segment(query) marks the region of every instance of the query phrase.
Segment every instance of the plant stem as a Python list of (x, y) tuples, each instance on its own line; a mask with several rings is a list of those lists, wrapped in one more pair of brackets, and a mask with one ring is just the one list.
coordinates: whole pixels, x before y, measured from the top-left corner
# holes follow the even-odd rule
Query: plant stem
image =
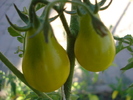
[[(0, 59), (12, 72), (25, 84), (30, 88), (40, 97), (47, 97), (44, 95), (47, 95), (34, 89), (28, 84), (23, 75), (10, 61), (0, 52)], [(52, 99), (51, 98), (51, 100), (52, 100)]]
[(68, 25), (65, 17), (63, 13), (64, 12), (61, 12), (57, 10), (58, 13), (60, 13), (60, 20), (61, 20), (65, 30), (67, 34), (67, 51), (70, 62), (70, 68), (71, 66), (70, 71), (70, 73), (68, 78), (65, 84), (63, 84), (65, 85), (61, 87), (62, 91), (62, 100), (69, 100), (67, 98), (71, 97), (70, 96), (71, 87), (73, 74), (74, 68), (75, 57), (74, 54), (74, 48), (75, 38), (73, 37)]
[(72, 82), (73, 76), (74, 71), (75, 61), (74, 48), (75, 38), (71, 36), (68, 36), (67, 39), (67, 52), (70, 62), (70, 73), (68, 78), (64, 85), (64, 89), (66, 100), (69, 100), (70, 99), (71, 89)]
[[(64, 85), (64, 89), (66, 100), (70, 100), (71, 90), (72, 83), (74, 70), (75, 62), (75, 61), (74, 46), (77, 34), (78, 34), (79, 25), (78, 22), (78, 18), (76, 14), (75, 16), (71, 16), (71, 20), (70, 24), (71, 34), (67, 34), (67, 52), (70, 62), (70, 73), (68, 78), (65, 84)], [(76, 8), (76, 6), (72, 6), (72, 10), (75, 10)]]
[(68, 25), (64, 14), (63, 15), (63, 11), (62, 13), (58, 11), (56, 12), (60, 13), (60, 18), (62, 22), (64, 28), (68, 36), (72, 35), (71, 34), (71, 32)]

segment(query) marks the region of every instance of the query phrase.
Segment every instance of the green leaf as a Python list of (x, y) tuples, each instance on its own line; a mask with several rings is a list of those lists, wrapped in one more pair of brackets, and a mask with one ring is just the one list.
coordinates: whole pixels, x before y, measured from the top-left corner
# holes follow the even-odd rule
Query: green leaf
[(25, 7), (23, 7), (23, 12), (21, 12), (27, 15), (29, 15), (28, 9)]
[(19, 54), (19, 57), (22, 58), (23, 56), (23, 54)]
[(21, 37), (17, 37), (17, 40), (21, 43), (23, 43), (23, 38)]
[(128, 46), (126, 47), (128, 51), (133, 52), (133, 50), (131, 46)]
[(10, 26), (9, 28), (8, 26), (8, 31), (12, 37), (14, 37), (21, 36), (20, 32), (19, 32), (15, 30)]
[(131, 35), (127, 35), (122, 38), (129, 40), (133, 38), (132, 37)]
[(131, 44), (130, 42), (132, 41), (129, 40), (129, 36), (125, 35), (127, 36), (121, 38), (116, 36), (114, 36), (114, 39), (122, 43)]
[(115, 40), (121, 41), (122, 39), (121, 38), (117, 36), (113, 36)]
[(133, 43), (133, 37), (131, 35), (127, 35), (123, 37), (124, 41), (122, 42), (126, 42), (130, 45), (132, 45)]
[(120, 52), (121, 50), (125, 49), (125, 48), (122, 43), (123, 42), (119, 42), (119, 43), (116, 47), (116, 54)]
[(133, 68), (133, 62), (130, 63), (125, 66), (126, 67), (121, 68), (121, 70), (127, 70)]
[(37, 3), (36, 10), (36, 11), (44, 7), (45, 5), (41, 3), (39, 3), (38, 5)]
[(23, 51), (20, 47), (19, 45), (17, 49), (14, 53), (14, 54), (18, 54), (18, 55), (20, 58), (23, 57)]

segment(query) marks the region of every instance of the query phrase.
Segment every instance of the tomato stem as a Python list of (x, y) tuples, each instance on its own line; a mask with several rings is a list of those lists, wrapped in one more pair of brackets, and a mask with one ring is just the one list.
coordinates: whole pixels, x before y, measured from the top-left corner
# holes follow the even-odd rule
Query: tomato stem
[(64, 28), (68, 36), (72, 33), (71, 32), (69, 28), (64, 14), (63, 15), (63, 11), (62, 13), (58, 11), (56, 12), (61, 13), (60, 16), (60, 18), (62, 22)]
[(67, 39), (67, 52), (70, 62), (70, 73), (68, 78), (64, 85), (64, 89), (66, 100), (69, 100), (71, 92), (71, 88), (73, 76), (74, 70), (75, 61), (74, 48), (75, 38), (71, 36), (72, 37), (68, 36)]
[(67, 52), (70, 62), (70, 73), (68, 78), (65, 84), (64, 85), (63, 87), (62, 85), (62, 99), (65, 100), (69, 100), (70, 96), (70, 94), (72, 82), (74, 69), (75, 60), (74, 51), (74, 47), (75, 39), (72, 34), (70, 30), (65, 17), (63, 13), (62, 11), (62, 13), (57, 10), (58, 13), (60, 13), (60, 18), (64, 27), (65, 30), (67, 34)]
[[(70, 73), (68, 78), (64, 85), (64, 89), (66, 100), (70, 100), (71, 90), (72, 83), (74, 70), (75, 62), (75, 61), (74, 46), (77, 34), (78, 34), (79, 25), (78, 22), (78, 18), (76, 14), (75, 16), (71, 16), (70, 29), (71, 29), (70, 33), (71, 31), (70, 35), (68, 32), (67, 35), (67, 52), (70, 62)], [(77, 6), (73, 6), (72, 4), (72, 10), (76, 9)]]

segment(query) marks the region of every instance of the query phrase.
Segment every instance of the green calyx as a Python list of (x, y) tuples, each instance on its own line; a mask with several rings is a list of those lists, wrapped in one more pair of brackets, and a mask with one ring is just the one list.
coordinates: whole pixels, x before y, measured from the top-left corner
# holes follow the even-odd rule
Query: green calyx
[(14, 6), (20, 18), (27, 24), (29, 23), (29, 19), (28, 16), (27, 16), (19, 10), (15, 4), (14, 5)]
[[(39, 26), (40, 28), (43, 22), (44, 24), (44, 21), (40, 20), (43, 18), (40, 18), (45, 16), (40, 16), (39, 18), (36, 14), (35, 8), (36, 10), (36, 4), (39, 3), (34, 1), (32, 2), (31, 3), (29, 10), (29, 14), (26, 14), (18, 9), (16, 5), (14, 3), (14, 6), (18, 14), (21, 19), (26, 25), (22, 27), (16, 25), (11, 22), (7, 15), (6, 16), (7, 20), (12, 28), (16, 30), (17, 31), (22, 32), (26, 32), (30, 30), (32, 28), (34, 28), (36, 30), (34, 34), (33, 32), (33, 36), (30, 37), (32, 37), (39, 33), (42, 29), (40, 31), (39, 28), (40, 30)], [(45, 28), (44, 26), (44, 30), (48, 28), (47, 27)], [(54, 20), (54, 18), (51, 19)], [(37, 30), (38, 33), (36, 33)], [(45, 26), (47, 26), (46, 24)]]
[(7, 20), (12, 27), (16, 30), (22, 32), (28, 31), (31, 27), (31, 24), (29, 24), (26, 26), (20, 27), (16, 25), (13, 24), (10, 20), (6, 14), (6, 16)]
[(96, 1), (98, 0), (95, 0), (95, 4), (93, 4), (89, 1), (87, 0), (83, 0), (83, 1), (91, 10), (95, 15), (96, 13), (97, 15), (98, 11), (107, 9), (110, 5), (112, 2), (112, 0), (110, 0), (109, 4), (103, 7), (102, 7), (106, 2), (108, 0), (102, 0), (99, 2)]
[(14, 6), (19, 16), (26, 25), (27, 26), (20, 27), (16, 25), (11, 22), (7, 15), (6, 16), (7, 20), (12, 27), (16, 30), (22, 32), (24, 32), (30, 29), (31, 27), (31, 23), (29, 23), (29, 19), (28, 16), (23, 13), (21, 13), (23, 12), (19, 10), (15, 4), (14, 5)]
[[(87, 12), (92, 18), (92, 22), (93, 26), (96, 30), (97, 33), (101, 36), (107, 35), (106, 34), (107, 28), (104, 25), (100, 20), (101, 19), (96, 18), (95, 15), (96, 13), (97, 15), (98, 11), (103, 10), (108, 8), (112, 1), (113, 0), (110, 0), (109, 4), (107, 6), (103, 7), (101, 7), (105, 4), (106, 0), (102, 0), (99, 2), (96, 1), (98, 0), (95, 0), (95, 4), (93, 4), (89, 1), (88, 0), (78, 1), (58, 1), (54, 1), (50, 3), (50, 2), (43, 0), (32, 0), (29, 10), (29, 14), (25, 14), (17, 8), (17, 7), (14, 3), (14, 6), (18, 14), (22, 20), (26, 25), (27, 26), (20, 27), (16, 25), (14, 25), (9, 19), (7, 15), (6, 17), (10, 25), (16, 30), (21, 32), (25, 32), (29, 30), (30, 28), (34, 28), (36, 30), (34, 34), (33, 32), (33, 35), (28, 38), (30, 38), (34, 37), (34, 36), (40, 32), (40, 31), (45, 30), (44, 34), (44, 36), (45, 34), (47, 39), (47, 34), (49, 29), (50, 24), (48, 23), (54, 20), (58, 17), (64, 12), (68, 13), (72, 15), (77, 14), (81, 16), (86, 14)], [(66, 3), (72, 3), (78, 6), (76, 11), (67, 11), (65, 10), (64, 5)], [(59, 13), (55, 17), (49, 18), (50, 9), (53, 8)], [(42, 8), (42, 7), (46, 6), (44, 10), (41, 15), (42, 16), (37, 16), (36, 14), (36, 10), (38, 10)], [(54, 5), (58, 3), (63, 5), (62, 6), (62, 7), (56, 5)], [(100, 27), (103, 26), (106, 28), (104, 28)], [(43, 5), (38, 5), (41, 3)], [(48, 41), (46, 38), (45, 40)], [(99, 24), (96, 24), (97, 23)]]
[[(91, 18), (91, 23), (97, 34), (101, 36), (102, 37), (106, 36), (107, 35), (109, 31), (102, 21), (101, 21), (99, 17), (98, 12), (100, 8), (101, 5), (102, 7), (105, 2), (105, 0), (101, 1), (103, 2), (98, 3), (97, 0), (95, 0), (95, 4), (96, 3), (94, 7), (94, 5), (90, 6), (91, 4), (90, 2), (87, 3), (89, 6), (86, 5), (82, 6), (78, 6), (77, 11), (78, 15), (81, 17), (86, 16), (88, 14)], [(95, 9), (89, 8), (93, 6)], [(85, 0), (83, 1), (87, 2)], [(83, 2), (82, 4), (84, 4)]]

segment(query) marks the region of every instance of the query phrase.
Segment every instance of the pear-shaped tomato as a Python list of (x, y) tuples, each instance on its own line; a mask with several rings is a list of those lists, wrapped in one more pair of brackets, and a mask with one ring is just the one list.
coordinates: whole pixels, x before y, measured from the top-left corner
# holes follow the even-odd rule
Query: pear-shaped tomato
[(81, 16), (80, 19), (80, 26), (79, 33), (76, 40), (75, 45), (75, 49), (74, 47), (75, 53), (75, 55), (80, 65), (86, 69), (90, 71), (95, 72), (102, 71), (108, 68), (111, 64), (114, 59), (115, 53), (115, 46), (113, 38), (111, 33), (108, 30), (105, 36), (101, 36), (98, 34), (96, 32), (93, 27), (92, 22), (91, 16), (88, 14)]
[(55, 90), (61, 87), (65, 82), (68, 77), (70, 69), (70, 65), (68, 57), (65, 51), (59, 44), (55, 38), (51, 29), (50, 31), (49, 29), (48, 42), (45, 42), (45, 40), (43, 32), (41, 32), (35, 36), (31, 38), (29, 38), (30, 36), (34, 34), (36, 30), (32, 28), (27, 32), (26, 45), (26, 47), (22, 63), (22, 67), (23, 73), (25, 78), (29, 84), (29, 85), (38, 90), (44, 92), (50, 92)]

